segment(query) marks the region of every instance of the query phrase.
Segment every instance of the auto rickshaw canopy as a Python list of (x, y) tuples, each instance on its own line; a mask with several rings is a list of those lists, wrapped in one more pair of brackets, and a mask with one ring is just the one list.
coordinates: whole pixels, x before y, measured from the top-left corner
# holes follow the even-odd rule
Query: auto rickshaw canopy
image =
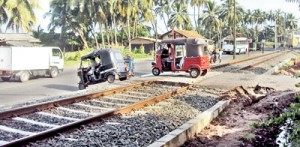
[(86, 55), (81, 57), (81, 60), (83, 60), (95, 58), (99, 58), (101, 62), (102, 66), (112, 65), (113, 63), (117, 63), (113, 61), (116, 60), (118, 61), (121, 60), (123, 61), (123, 59), (122, 55), (120, 51), (116, 49), (107, 49), (99, 50), (97, 49), (92, 52)]
[(208, 55), (207, 42), (208, 41), (207, 39), (195, 38), (180, 38), (178, 39), (170, 39), (162, 40), (162, 42), (160, 43), (172, 44), (176, 46), (177, 45), (185, 45), (186, 47), (186, 57), (195, 57)]

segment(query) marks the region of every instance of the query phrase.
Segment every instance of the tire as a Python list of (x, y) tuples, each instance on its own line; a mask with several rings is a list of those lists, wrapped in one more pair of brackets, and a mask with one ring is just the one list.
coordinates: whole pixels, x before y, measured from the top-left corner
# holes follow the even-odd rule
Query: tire
[(53, 78), (57, 77), (59, 72), (57, 68), (55, 67), (54, 67), (50, 69), (50, 77)]
[(120, 78), (120, 81), (123, 81), (127, 80), (127, 77), (122, 77), (124, 78)]
[(25, 82), (29, 80), (30, 78), (30, 73), (28, 71), (24, 71), (20, 74), (19, 79), (20, 82)]
[(115, 79), (115, 76), (113, 75), (109, 75), (107, 78), (108, 83), (114, 83)]
[(153, 68), (152, 70), (152, 74), (155, 76), (159, 76), (160, 74), (160, 70), (157, 68)]
[(83, 84), (79, 84), (78, 86), (79, 90), (83, 90), (87, 87)]
[(201, 74), (201, 76), (205, 76), (207, 73), (207, 69), (205, 70), (203, 70)]
[(12, 78), (10, 77), (1, 77), (2, 80), (6, 82), (10, 80)]
[(200, 72), (198, 69), (194, 68), (192, 70), (191, 68), (190, 75), (192, 78), (197, 78), (199, 76)]

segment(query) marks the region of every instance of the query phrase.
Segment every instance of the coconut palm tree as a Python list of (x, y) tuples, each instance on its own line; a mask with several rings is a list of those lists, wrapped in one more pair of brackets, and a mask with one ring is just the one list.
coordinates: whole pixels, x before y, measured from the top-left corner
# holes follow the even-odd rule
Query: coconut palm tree
[[(199, 33), (200, 29), (199, 31), (200, 20), (199, 17), (200, 19), (201, 7), (207, 3), (209, 1), (207, 0), (191, 0), (190, 3), (190, 5), (194, 7), (194, 15), (195, 27), (198, 33)], [(196, 7), (198, 10), (198, 15), (196, 18)]]
[[(8, 13), (9, 11), (9, 17), (6, 30), (7, 29), (10, 28), (14, 31), (15, 29), (17, 33), (18, 32), (22, 29), (27, 31), (31, 30), (31, 26), (36, 23), (36, 18), (35, 14), (33, 10), (35, 9), (39, 9), (40, 7), (39, 2), (35, 1), (25, 0), (2, 0), (2, 6), (5, 6), (7, 10)], [(5, 18), (7, 15), (3, 9), (2, 7), (2, 10), (0, 9), (2, 12), (3, 13), (1, 17)]]
[(297, 28), (298, 26), (298, 20), (297, 19), (293, 14), (289, 13), (286, 18), (286, 28), (292, 30)]
[(57, 28), (61, 28), (61, 31), (59, 39), (60, 45), (61, 48), (65, 51), (66, 42), (66, 38), (67, 26), (70, 21), (71, 16), (70, 11), (71, 13), (71, 8), (75, 5), (75, 1), (73, 0), (63, 0), (65, 1), (57, 0), (52, 0), (50, 3), (50, 9), (48, 13), (46, 13), (46, 16), (50, 16), (51, 17), (50, 19), (51, 21), (47, 28), (50, 30), (54, 30)]
[(125, 25), (127, 29), (127, 31), (125, 31), (127, 35), (129, 46), (129, 50), (131, 53), (131, 32), (130, 27), (131, 29), (130, 20), (130, 19), (132, 15), (132, 1), (130, 0), (118, 0), (117, 3), (117, 4), (119, 11), (120, 14), (124, 21), (125, 18), (125, 23), (123, 20), (123, 22)]
[(258, 31), (259, 33), (258, 27), (264, 23), (267, 19), (267, 17), (266, 13), (262, 11), (259, 9), (255, 9), (252, 14), (253, 16), (253, 22), (255, 25), (254, 33), (253, 35), (255, 40), (254, 41), (254, 48), (256, 48), (256, 45), (258, 41), (258, 33), (259, 35)]
[(155, 13), (159, 15), (159, 17), (163, 20), (166, 30), (168, 30), (168, 28), (167, 19), (168, 21), (170, 17), (169, 16), (171, 12), (170, 3), (171, 3), (170, 0), (157, 0), (153, 3), (157, 6), (156, 7), (154, 11)]
[(237, 24), (238, 24), (242, 21), (244, 10), (240, 7), (238, 3), (236, 1), (236, 17), (234, 18), (234, 1), (236, 0), (224, 0), (224, 3), (222, 4), (222, 8), (219, 13), (219, 17), (225, 22), (226, 22), (226, 25), (228, 25), (231, 33), (229, 33), (233, 35), (233, 26), (234, 20), (235, 19)]
[(286, 30), (287, 28), (290, 34), (290, 37), (293, 38), (294, 30), (298, 28), (298, 19), (296, 19), (296, 18), (293, 14), (289, 13), (286, 18)]
[[(204, 14), (202, 19), (202, 23), (209, 32), (209, 37), (211, 40), (211, 32), (214, 31), (218, 32), (218, 34), (220, 34), (221, 26), (221, 22), (219, 18), (218, 17), (217, 13), (220, 11), (221, 7), (218, 5), (217, 5), (215, 1), (208, 1), (205, 6), (206, 10), (207, 10)], [(220, 40), (221, 40), (221, 38), (217, 38)]]
[(186, 5), (179, 3), (173, 3), (173, 10), (170, 15), (170, 20), (169, 18), (168, 25), (170, 26), (174, 26), (180, 29), (187, 29), (191, 23), (191, 21), (189, 17), (188, 16), (187, 5)]
[(94, 6), (93, 12), (95, 15), (96, 19), (98, 23), (101, 36), (102, 43), (102, 47), (105, 48), (104, 35), (103, 30), (103, 26), (106, 22), (107, 17), (106, 16), (105, 11), (106, 13), (105, 9), (107, 5), (107, 0), (93, 0), (92, 2)]
[[(6, 7), (6, 1), (4, 0), (0, 0), (0, 25), (5, 24), (8, 20), (8, 15), (6, 9), (5, 11)], [(0, 28), (0, 32), (2, 32), (1, 26)]]

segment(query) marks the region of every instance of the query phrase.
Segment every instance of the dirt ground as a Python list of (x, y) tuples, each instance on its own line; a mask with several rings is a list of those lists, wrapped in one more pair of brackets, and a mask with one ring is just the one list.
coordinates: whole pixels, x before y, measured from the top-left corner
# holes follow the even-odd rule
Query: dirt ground
[(293, 64), (291, 67), (287, 69), (283, 69), (279, 71), (280, 72), (276, 74), (279, 74), (291, 76), (296, 76), (296, 72), (300, 70), (300, 61), (297, 62), (294, 62), (294, 66)]
[(212, 122), (210, 126), (206, 127), (201, 133), (197, 135), (195, 139), (187, 142), (182, 146), (193, 146), (202, 147), (213, 146), (211, 147), (220, 146), (277, 146), (275, 142), (276, 138), (276, 134), (280, 133), (280, 128), (270, 128), (267, 130), (258, 130), (251, 126), (255, 122), (261, 121), (268, 118), (272, 115), (278, 115), (295, 100), (295, 98), (299, 93), (290, 90), (284, 91), (276, 91), (272, 88), (266, 87), (262, 87), (258, 86), (251, 88), (245, 88), (241, 86), (234, 88), (234, 89), (222, 94), (221, 99), (231, 100), (231, 104), (221, 113), (219, 117)]

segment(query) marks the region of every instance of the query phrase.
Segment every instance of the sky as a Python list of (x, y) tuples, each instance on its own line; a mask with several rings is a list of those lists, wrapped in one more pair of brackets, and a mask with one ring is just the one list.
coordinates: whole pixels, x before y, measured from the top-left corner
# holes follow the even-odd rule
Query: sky
[[(252, 9), (250, 10), (257, 9), (261, 9), (265, 11), (274, 10), (280, 9), (281, 10), (285, 12), (292, 13), (300, 20), (300, 12), (299, 4), (295, 3), (289, 3), (284, 0), (237, 0), (238, 3), (245, 9)], [(49, 17), (48, 18), (44, 18), (44, 14), (49, 11), (49, 0), (43, 0), (42, 6), (42, 10), (38, 10), (36, 14), (37, 14), (37, 26), (40, 25), (43, 29), (47, 30), (47, 26), (50, 22)], [(162, 34), (162, 33), (166, 32), (166, 30), (163, 23), (160, 20), (157, 22), (161, 22), (158, 25), (158, 33)], [(193, 9), (190, 9), (189, 12), (190, 14), (193, 13)], [(221, 3), (221, 1), (219, 0), (215, 0), (219, 3)], [(191, 18), (192, 20), (193, 23), (193, 18)], [(299, 20), (299, 23), (300, 25), (300, 21)]]

